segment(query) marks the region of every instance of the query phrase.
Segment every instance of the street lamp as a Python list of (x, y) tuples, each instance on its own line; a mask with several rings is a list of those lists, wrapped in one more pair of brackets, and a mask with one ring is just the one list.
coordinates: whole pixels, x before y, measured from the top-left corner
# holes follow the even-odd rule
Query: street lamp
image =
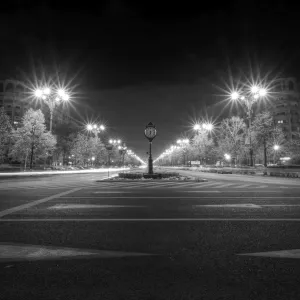
[(118, 147), (120, 155), (121, 153), (122, 158), (123, 168), (125, 167), (124, 163), (125, 157), (126, 151), (127, 153), (127, 148), (125, 144), (121, 145), (123, 146), (119, 145)]
[(105, 126), (103, 125), (92, 124), (88, 124), (87, 123), (86, 128), (89, 132), (93, 132), (96, 138), (98, 138), (98, 133), (100, 133), (100, 132), (105, 130)]
[(177, 145), (178, 143), (179, 145), (183, 150), (184, 154), (184, 166), (186, 163), (186, 155), (187, 147), (189, 143), (189, 139), (178, 139), (177, 141)]
[(53, 113), (56, 106), (63, 101), (68, 101), (70, 97), (68, 93), (63, 89), (54, 90), (52, 91), (50, 87), (45, 87), (43, 88), (39, 88), (34, 91), (34, 94), (36, 98), (41, 99), (46, 103), (49, 108), (50, 112), (50, 132), (52, 132)]
[(276, 144), (276, 146), (275, 144), (273, 148), (274, 150), (274, 154), (273, 161), (275, 165), (277, 151), (280, 149), (280, 146)]
[(253, 104), (257, 102), (258, 100), (267, 96), (268, 92), (266, 88), (256, 85), (252, 85), (249, 90), (246, 90), (242, 92), (234, 91), (231, 94), (231, 100), (235, 101), (239, 101), (245, 105), (247, 113), (248, 122), (249, 142), (250, 164), (252, 166), (254, 165), (253, 158), (253, 152), (251, 134), (252, 129), (251, 125), (252, 111)]
[(224, 154), (225, 159), (228, 161), (230, 161), (231, 157), (231, 155), (226, 153), (227, 154)]

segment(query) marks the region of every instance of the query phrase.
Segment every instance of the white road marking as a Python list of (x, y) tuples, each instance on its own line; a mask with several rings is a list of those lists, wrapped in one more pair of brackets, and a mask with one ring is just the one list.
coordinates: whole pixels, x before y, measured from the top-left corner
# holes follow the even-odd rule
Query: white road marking
[[(241, 190), (226, 190), (222, 191), (214, 190), (205, 190), (207, 191), (200, 190), (196, 191), (194, 190), (192, 191), (184, 191), (182, 192), (191, 193), (203, 192), (212, 193), (239, 193), (243, 192), (252, 193), (252, 192), (257, 193), (279, 193), (277, 192), (281, 190), (277, 190), (277, 191), (275, 190), (269, 191), (265, 190), (261, 191), (257, 191)], [(249, 197), (251, 197), (250, 195)]]
[(95, 208), (99, 209), (108, 208), (135, 208), (146, 207), (148, 206), (136, 205), (105, 205), (97, 204), (99, 205), (93, 204), (58, 204), (47, 208), (50, 209), (84, 209)]
[[(184, 191), (182, 192), (191, 193), (221, 193), (221, 191), (211, 190), (199, 190), (197, 191)], [(223, 191), (222, 192), (223, 194)]]
[(199, 184), (199, 187), (198, 185), (194, 187), (189, 187), (192, 188), (199, 188), (206, 187), (211, 186), (209, 187), (219, 185), (223, 183), (217, 182), (212, 182), (210, 183)]
[(115, 219), (101, 218), (87, 219), (89, 218), (65, 219), (54, 218), (44, 219), (46, 218), (40, 219), (35, 219), (31, 218), (17, 219), (14, 218), (10, 219), (0, 219), (0, 222), (193, 222), (198, 221), (202, 222), (213, 221), (221, 222), (219, 221), (234, 222), (300, 222), (300, 218), (148, 218), (144, 219), (138, 218), (121, 218)]
[(221, 204), (203, 205), (193, 205), (193, 207), (201, 207), (218, 208), (256, 208), (262, 208), (262, 206), (254, 204), (248, 203), (244, 204)]
[(78, 199), (76, 198), (85, 199), (115, 199), (119, 198), (120, 199), (133, 199), (137, 198), (142, 199), (165, 199), (163, 198), (170, 199), (211, 199), (209, 198), (218, 199), (270, 199), (300, 199), (300, 196), (224, 196), (172, 196), (127, 196), (113, 196), (109, 197), (99, 196), (73, 196), (69, 197), (61, 197), (59, 198), (68, 199)]
[(117, 193), (115, 194), (126, 193), (131, 193), (128, 191), (96, 191), (98, 192), (93, 192), (93, 194), (110, 194)]
[(35, 206), (39, 204), (44, 203), (51, 200), (56, 198), (60, 198), (62, 196), (78, 191), (82, 189), (83, 188), (76, 188), (71, 190), (57, 194), (51, 196), (38, 200), (18, 206), (8, 209), (4, 210), (0, 212), (0, 218), (2, 217), (16, 212), (22, 210)]
[(222, 188), (234, 185), (232, 184), (223, 184), (221, 185), (217, 185), (213, 187), (215, 188)]
[(12, 261), (35, 260), (46, 260), (57, 259), (64, 258), (62, 259), (87, 258), (95, 257), (100, 258), (125, 257), (155, 255), (155, 254), (142, 253), (134, 252), (112, 251), (106, 250), (82, 249), (78, 248), (54, 247), (45, 246), (37, 245), (15, 244), (10, 244), (0, 243), (0, 261)]
[(251, 186), (251, 184), (246, 184), (244, 185), (243, 185), (235, 187), (236, 188), (243, 188)]
[(284, 250), (274, 251), (264, 252), (250, 253), (246, 253), (238, 254), (236, 255), (245, 256), (251, 256), (266, 257), (270, 257), (287, 258), (291, 258), (300, 259), (300, 249), (293, 249), (289, 250)]
[(268, 188), (270, 186), (266, 185), (261, 185), (263, 186), (259, 186), (256, 188)]

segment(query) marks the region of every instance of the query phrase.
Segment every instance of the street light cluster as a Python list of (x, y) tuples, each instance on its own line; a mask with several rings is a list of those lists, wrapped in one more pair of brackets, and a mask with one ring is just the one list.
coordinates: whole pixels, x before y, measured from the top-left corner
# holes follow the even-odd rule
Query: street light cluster
[(87, 124), (86, 129), (89, 131), (98, 132), (103, 131), (105, 130), (105, 126), (103, 125), (91, 124)]
[(266, 97), (268, 93), (267, 89), (263, 87), (256, 85), (254, 85), (249, 88), (251, 89), (247, 89), (241, 92), (242, 91), (233, 91), (231, 94), (231, 99), (234, 100), (238, 100), (247, 101), (252, 97), (254, 101), (260, 98)]
[(117, 145), (121, 144), (121, 140), (119, 138), (118, 140), (114, 139), (110, 139), (109, 142), (109, 144), (113, 145)]
[(53, 114), (55, 107), (62, 101), (69, 101), (70, 97), (70, 95), (63, 88), (55, 89), (52, 90), (51, 88), (46, 86), (46, 87), (41, 88), (37, 88), (34, 92), (34, 96), (39, 99), (41, 99), (46, 103), (49, 108), (50, 112), (50, 132), (52, 132), (52, 128)]
[(49, 87), (43, 87), (45, 88), (40, 88), (36, 89), (34, 93), (36, 97), (45, 100), (51, 96), (53, 96), (55, 101), (60, 102), (61, 100), (66, 101), (68, 101), (70, 98), (69, 94), (63, 89), (62, 88), (53, 90)]
[(194, 125), (193, 129), (198, 132), (202, 129), (209, 131), (212, 131), (214, 127), (215, 126), (211, 123), (206, 123), (198, 124), (198, 123)]

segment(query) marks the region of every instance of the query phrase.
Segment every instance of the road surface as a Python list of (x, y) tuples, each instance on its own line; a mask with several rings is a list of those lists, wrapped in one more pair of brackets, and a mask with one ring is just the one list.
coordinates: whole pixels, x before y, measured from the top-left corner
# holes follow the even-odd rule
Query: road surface
[[(114, 182), (100, 181), (105, 178), (105, 174), (81, 174), (35, 179), (0, 181), (0, 269), (2, 281), (0, 299), (279, 299), (300, 299), (300, 187), (296, 185), (272, 183), (258, 179), (253, 181), (229, 179), (227, 175), (212, 175), (207, 182), (138, 181)], [(199, 174), (205, 178), (207, 174)]]

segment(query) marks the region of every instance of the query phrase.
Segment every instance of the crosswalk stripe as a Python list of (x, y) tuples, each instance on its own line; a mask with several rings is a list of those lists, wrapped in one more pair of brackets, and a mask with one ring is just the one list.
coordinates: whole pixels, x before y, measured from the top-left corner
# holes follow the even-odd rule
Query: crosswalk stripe
[(215, 185), (214, 188), (222, 188), (234, 185), (232, 184), (222, 184), (220, 185)]
[(184, 187), (184, 188), (186, 187), (195, 186), (199, 187), (199, 183), (194, 182), (192, 183), (183, 183), (179, 184), (179, 186), (177, 185), (169, 188), (180, 188)]
[(219, 182), (210, 182), (212, 183), (200, 184), (199, 186), (191, 187), (189, 188), (198, 188), (212, 186), (218, 185), (221, 183)]
[(235, 187), (236, 188), (243, 188), (251, 186), (251, 184), (246, 184), (244, 185), (243, 185)]

